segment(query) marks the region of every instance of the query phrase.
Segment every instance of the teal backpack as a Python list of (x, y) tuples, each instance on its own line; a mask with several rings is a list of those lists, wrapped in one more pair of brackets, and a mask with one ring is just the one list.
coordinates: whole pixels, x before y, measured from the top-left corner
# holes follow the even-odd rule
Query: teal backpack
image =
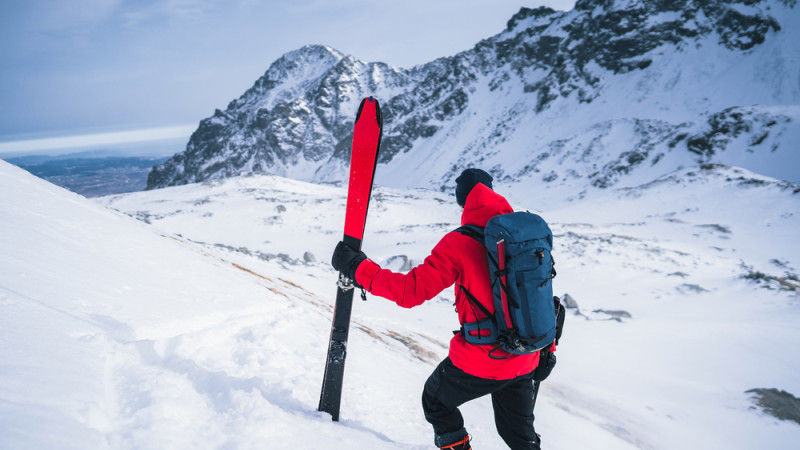
[(460, 289), (466, 293), (470, 305), (479, 310), (487, 317), (478, 321), (464, 324), (461, 331), (468, 343), (479, 345), (494, 345), (488, 356), (497, 359), (503, 359), (508, 357), (496, 356), (496, 351), (500, 349), (512, 354), (531, 354), (550, 346), (559, 338), (564, 319), (564, 308), (557, 297), (553, 296), (552, 280), (556, 274), (552, 255), (553, 235), (547, 223), (538, 215), (527, 212), (516, 212), (492, 217), (484, 228), (467, 224), (455, 230), (478, 241), (486, 247), (493, 293), (494, 314), (483, 305), (462, 285)]

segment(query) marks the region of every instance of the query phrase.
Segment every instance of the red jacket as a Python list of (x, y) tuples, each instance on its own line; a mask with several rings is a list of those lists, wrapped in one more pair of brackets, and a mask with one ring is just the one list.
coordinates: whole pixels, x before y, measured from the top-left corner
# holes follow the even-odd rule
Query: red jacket
[[(480, 301), (490, 312), (494, 311), (487, 258), (485, 247), (473, 239), (459, 232), (450, 232), (442, 238), (422, 264), (416, 267), (406, 274), (396, 273), (382, 268), (371, 260), (367, 260), (358, 267), (355, 279), (371, 293), (391, 300), (403, 307), (409, 308), (419, 305), (435, 296), (448, 287), (455, 284), (456, 308), (461, 325), (484, 318), (484, 314), (471, 305), (459, 287), (461, 284)], [(530, 372), (538, 365), (539, 352), (529, 355), (509, 355), (508, 359), (492, 359), (487, 354), (494, 346), (468, 344), (460, 332), (453, 337), (450, 343), (449, 357), (457, 367), (474, 376), (491, 379), (510, 379)], [(483, 227), (495, 215), (514, 212), (508, 202), (501, 196), (482, 184), (477, 184), (467, 198), (461, 221), (462, 225), (471, 224)], [(501, 349), (493, 355), (507, 355)]]

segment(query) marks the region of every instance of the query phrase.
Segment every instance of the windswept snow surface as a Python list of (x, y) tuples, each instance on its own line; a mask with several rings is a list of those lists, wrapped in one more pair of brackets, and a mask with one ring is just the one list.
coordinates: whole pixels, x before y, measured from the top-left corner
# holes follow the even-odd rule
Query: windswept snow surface
[[(0, 161), (0, 365), (0, 448), (432, 448), (432, 432), (423, 418), (419, 399), (422, 385), (437, 362), (447, 354), (447, 343), (457, 325), (450, 290), (417, 308), (406, 310), (375, 296), (354, 305), (340, 424), (316, 410), (330, 327), (336, 275), (327, 263), (344, 223), (345, 187), (318, 185), (271, 176), (241, 177), (87, 201)], [(800, 187), (724, 165), (685, 168), (642, 185), (613, 190), (589, 190), (571, 200), (551, 200), (546, 211), (531, 193), (509, 185), (513, 206), (542, 213), (556, 233), (557, 293), (569, 293), (579, 306), (570, 310), (555, 372), (542, 386), (536, 411), (536, 426), (548, 449), (794, 448), (800, 437), (800, 426), (756, 411), (746, 389), (775, 387), (800, 396), (800, 303), (799, 270)], [(378, 187), (370, 209), (363, 249), (375, 260), (395, 269), (419, 263), (444, 233), (457, 227), (460, 213), (450, 193)], [(493, 427), (490, 401), (485, 397), (462, 408), (476, 449), (505, 448)]]
[[(359, 349), (350, 360), (342, 423), (336, 424), (316, 409), (330, 323), (330, 301), (299, 285), (322, 269), (300, 273), (273, 262), (260, 262), (187, 242), (38, 179), (0, 161), (0, 249), (0, 448), (75, 448), (317, 448), (335, 441), (340, 448), (412, 448), (427, 441), (419, 431), (424, 427), (414, 403), (396, 405), (384, 383), (400, 367), (404, 376), (395, 380), (399, 392), (412, 392), (430, 367), (408, 355), (401, 344), (379, 343), (362, 332), (354, 333), (353, 342)], [(370, 324), (382, 334), (381, 324)], [(378, 364), (369, 356), (381, 355)]]

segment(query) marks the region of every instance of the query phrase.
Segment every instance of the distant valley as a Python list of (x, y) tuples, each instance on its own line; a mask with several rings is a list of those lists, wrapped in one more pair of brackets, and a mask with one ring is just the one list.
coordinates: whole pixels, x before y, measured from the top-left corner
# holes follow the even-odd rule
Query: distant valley
[(5, 158), (6, 161), (24, 169), (36, 176), (86, 197), (98, 197), (106, 195), (139, 191), (144, 190), (150, 168), (167, 160), (166, 158), (119, 156), (88, 157), (81, 153), (76, 154), (56, 156), (36, 155)]

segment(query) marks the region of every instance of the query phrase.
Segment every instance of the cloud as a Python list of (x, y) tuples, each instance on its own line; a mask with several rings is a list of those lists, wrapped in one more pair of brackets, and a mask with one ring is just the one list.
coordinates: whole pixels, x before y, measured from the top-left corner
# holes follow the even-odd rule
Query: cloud
[(211, 9), (216, 6), (217, 1), (201, 0), (169, 0), (153, 3), (143, 3), (131, 2), (120, 15), (123, 21), (123, 25), (130, 28), (134, 28), (148, 23), (155, 22), (173, 23), (177, 21), (195, 21), (208, 14)]
[(49, 138), (0, 142), (0, 153), (24, 152), (61, 149), (84, 147), (101, 146), (165, 140), (169, 139), (188, 138), (195, 129), (196, 125), (177, 126), (141, 129), (115, 132), (90, 134)]
[[(480, 40), (500, 32), (522, 3), (533, 7), (543, 0), (520, 2), (516, 0), (409, 0), (405, 3), (362, 0), (28, 0), (24, 1), (0, 1), (0, 135), (0, 140), (68, 135), (74, 130), (101, 129), (129, 129), (180, 123), (195, 123), (240, 95), (282, 54), (308, 44), (323, 44), (366, 61), (381, 61), (398, 67), (410, 67), (471, 48)], [(61, 145), (47, 139), (46, 145)]]

